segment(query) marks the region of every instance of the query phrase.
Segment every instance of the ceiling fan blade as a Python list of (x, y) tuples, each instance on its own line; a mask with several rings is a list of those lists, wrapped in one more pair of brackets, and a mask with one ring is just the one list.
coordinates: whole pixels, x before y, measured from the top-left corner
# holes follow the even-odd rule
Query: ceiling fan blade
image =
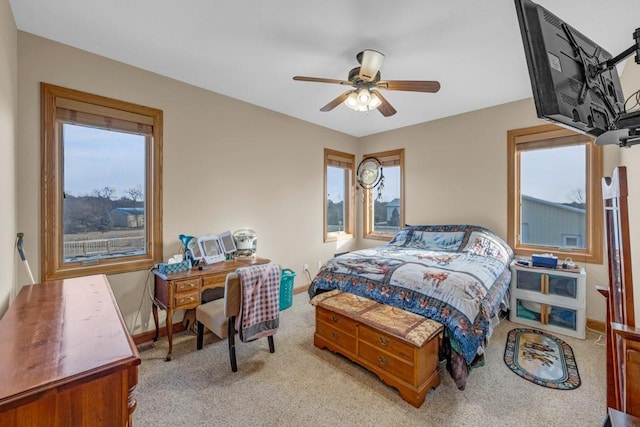
[(369, 82), (374, 80), (384, 60), (385, 55), (379, 52), (372, 50), (367, 49), (362, 52), (362, 56), (358, 59), (362, 62), (361, 63), (359, 74), (359, 78), (365, 81)]
[(328, 83), (346, 85), (351, 85), (352, 83), (348, 81), (335, 79), (320, 78), (312, 77), (298, 76), (294, 76), (292, 80), (301, 81), (313, 82)]
[(410, 91), (423, 92), (427, 92), (434, 93), (439, 91), (440, 87), (440, 83), (437, 81), (420, 81), (398, 80), (388, 80), (386, 81), (381, 81), (376, 84), (377, 87), (389, 90)]
[(384, 98), (380, 92), (375, 90), (371, 90), (371, 92), (377, 96), (380, 99), (381, 103), (377, 108), (384, 117), (388, 117), (393, 115), (397, 112), (393, 106)]
[(325, 112), (331, 111), (333, 109), (345, 101), (352, 91), (350, 90), (349, 90), (336, 98), (320, 109), (320, 111)]

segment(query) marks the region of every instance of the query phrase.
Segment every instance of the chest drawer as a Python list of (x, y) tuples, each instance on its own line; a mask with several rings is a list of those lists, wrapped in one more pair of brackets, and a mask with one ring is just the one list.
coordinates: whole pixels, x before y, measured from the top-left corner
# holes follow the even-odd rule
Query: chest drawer
[(415, 347), (399, 339), (382, 332), (369, 327), (365, 325), (359, 325), (359, 339), (373, 346), (384, 350), (410, 363), (414, 363), (414, 357)]
[(356, 332), (356, 325), (357, 323), (353, 320), (338, 313), (332, 312), (325, 309), (321, 307), (317, 307), (316, 314), (317, 320), (324, 322), (332, 326), (333, 328), (341, 330), (351, 335), (355, 336)]
[(356, 353), (356, 340), (355, 336), (348, 333), (322, 321), (316, 321), (316, 333), (329, 341), (334, 343), (347, 351), (354, 354)]
[(412, 384), (414, 383), (414, 365), (392, 355), (375, 346), (360, 340), (358, 348), (358, 356), (362, 359), (400, 379)]

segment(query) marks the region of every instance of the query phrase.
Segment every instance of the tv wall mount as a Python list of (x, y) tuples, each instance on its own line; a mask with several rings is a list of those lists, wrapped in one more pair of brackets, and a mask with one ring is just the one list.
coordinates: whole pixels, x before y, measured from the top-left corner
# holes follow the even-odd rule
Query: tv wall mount
[[(613, 128), (609, 131), (604, 133), (596, 138), (596, 145), (618, 144), (621, 147), (629, 147), (640, 143), (640, 110), (628, 112), (617, 113), (606, 96), (603, 96), (608, 106), (615, 117)], [(635, 53), (635, 59), (636, 64), (640, 65), (640, 28), (636, 29), (633, 34), (634, 44), (616, 56), (608, 60), (598, 63), (596, 63), (578, 47), (569, 28), (564, 24), (562, 24), (563, 28), (569, 39), (576, 53), (580, 58), (584, 66), (583, 68), (587, 73), (585, 86), (592, 80), (598, 78), (600, 74), (613, 68), (620, 62), (629, 56)], [(597, 89), (596, 85), (589, 88)], [(582, 90), (586, 94), (586, 87)]]

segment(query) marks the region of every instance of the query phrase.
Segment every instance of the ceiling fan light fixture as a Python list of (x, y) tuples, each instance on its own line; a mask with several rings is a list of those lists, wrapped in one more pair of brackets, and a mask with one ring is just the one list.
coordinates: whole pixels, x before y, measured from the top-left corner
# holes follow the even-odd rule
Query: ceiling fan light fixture
[(343, 103), (348, 107), (356, 111), (368, 111), (377, 108), (381, 103), (381, 101), (377, 95), (366, 88), (362, 88), (357, 91), (352, 91)]
[(368, 89), (363, 88), (358, 91), (358, 103), (366, 105), (369, 101), (371, 98), (370, 93)]
[(357, 92), (353, 91), (349, 94), (349, 95), (345, 101), (345, 105), (346, 105), (350, 108), (356, 110), (358, 105), (358, 97)]
[(374, 109), (378, 108), (381, 104), (381, 100), (380, 99), (376, 93), (371, 93), (371, 98), (369, 102), (369, 109)]

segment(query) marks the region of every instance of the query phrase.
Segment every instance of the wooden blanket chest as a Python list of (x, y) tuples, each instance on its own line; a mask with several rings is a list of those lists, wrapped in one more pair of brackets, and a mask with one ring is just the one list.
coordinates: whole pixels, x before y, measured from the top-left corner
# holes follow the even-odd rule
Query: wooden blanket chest
[(439, 323), (415, 314), (362, 297), (338, 291), (331, 291), (315, 296), (310, 303), (316, 306), (316, 328), (314, 336), (314, 345), (341, 354), (374, 373), (387, 384), (397, 389), (403, 399), (416, 407), (421, 406), (429, 389), (437, 387), (440, 383), (439, 349), (442, 338), (443, 326)]

